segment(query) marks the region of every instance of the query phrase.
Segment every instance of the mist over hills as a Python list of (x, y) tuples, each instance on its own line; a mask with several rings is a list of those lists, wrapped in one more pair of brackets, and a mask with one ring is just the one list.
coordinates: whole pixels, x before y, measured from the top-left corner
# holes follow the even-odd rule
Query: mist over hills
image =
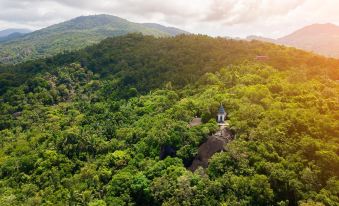
[(278, 43), (279, 42), (283, 44), (297, 47), (308, 51), (312, 51), (318, 53), (328, 56), (335, 57), (339, 58), (339, 27), (333, 24), (315, 24), (303, 28), (294, 32), (287, 36), (278, 39)]
[(324, 55), (330, 57), (339, 58), (339, 27), (333, 24), (315, 24), (307, 26), (296, 31), (286, 36), (277, 39), (273, 39), (257, 36), (250, 36), (246, 39), (252, 40), (256, 40), (263, 41), (290, 46), (309, 51)]
[(3, 42), (9, 41), (23, 36), (28, 33), (32, 32), (31, 30), (27, 29), (7, 29), (0, 31), (0, 43)]
[[(189, 32), (173, 27), (168, 27), (154, 23), (136, 23), (114, 16), (102, 14), (104, 15), (82, 16), (32, 32), (25, 29), (9, 29), (0, 31), (0, 64), (7, 64), (18, 63), (29, 60), (47, 57), (58, 53), (80, 49), (99, 42), (108, 37), (123, 35), (130, 33), (141, 33), (145, 35), (152, 35), (156, 37), (161, 37), (174, 36), (182, 34), (189, 34)], [(257, 40), (294, 47), (331, 57), (339, 58), (339, 27), (333, 24), (314, 24), (305, 27), (294, 32), (289, 35), (276, 39), (267, 38), (258, 36), (250, 36), (246, 38), (249, 40)]]
[(5, 37), (11, 35), (15, 33), (19, 33), (24, 34), (32, 32), (32, 31), (28, 29), (12, 28), (11, 29), (7, 29), (3, 30), (0, 31), (0, 38)]

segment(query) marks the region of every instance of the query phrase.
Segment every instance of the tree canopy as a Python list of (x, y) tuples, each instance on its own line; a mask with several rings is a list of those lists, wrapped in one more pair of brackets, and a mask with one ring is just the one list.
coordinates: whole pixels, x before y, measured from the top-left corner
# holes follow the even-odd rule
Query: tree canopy
[[(171, 38), (155, 38), (136, 34), (104, 40), (98, 45), (77, 52), (13, 66), (5, 66), (1, 69), (0, 124), (0, 205), (201, 205), (314, 205), (337, 206), (339, 201), (339, 154), (338, 100), (339, 88), (336, 80), (338, 60), (324, 58), (293, 49), (256, 42), (246, 42), (199, 36), (182, 36)], [(186, 169), (185, 164), (194, 158), (200, 145), (218, 129), (215, 118), (220, 102), (225, 106), (230, 127), (236, 138), (226, 145), (226, 151), (216, 154), (210, 159), (208, 168), (200, 168), (193, 172)], [(264, 52), (272, 56), (268, 62), (258, 62), (251, 57), (255, 54)], [(173, 148), (176, 154), (172, 157), (160, 158), (161, 149), (166, 146)], [(202, 117), (203, 124), (191, 128), (188, 123), (196, 116)]]

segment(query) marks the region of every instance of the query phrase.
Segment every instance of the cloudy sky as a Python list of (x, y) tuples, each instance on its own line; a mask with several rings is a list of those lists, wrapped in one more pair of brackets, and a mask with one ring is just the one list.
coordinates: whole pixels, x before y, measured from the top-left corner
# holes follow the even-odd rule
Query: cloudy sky
[(215, 36), (220, 36), (245, 37), (249, 35), (260, 35), (268, 37), (279, 37), (287, 34), (303, 26), (315, 23), (333, 23), (339, 25), (339, 0), (0, 0), (0, 30), (8, 28), (24, 28), (37, 29), (41, 28), (82, 15), (104, 14), (112, 14), (136, 22), (153, 22), (181, 28), (194, 33), (200, 33)]

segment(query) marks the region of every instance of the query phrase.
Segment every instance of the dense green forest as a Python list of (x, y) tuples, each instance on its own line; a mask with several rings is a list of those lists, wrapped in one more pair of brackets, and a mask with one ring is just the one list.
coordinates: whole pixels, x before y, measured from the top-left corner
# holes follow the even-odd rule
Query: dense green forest
[(152, 35), (158, 37), (174, 36), (174, 35), (187, 33), (188, 32), (175, 28), (167, 27), (157, 24), (145, 24), (135, 23), (115, 16), (107, 15), (93, 15), (91, 16), (83, 16), (72, 19), (68, 21), (57, 24), (23, 35), (12, 35), (8, 38), (0, 39), (0, 63), (19, 63), (24, 61), (46, 57), (65, 51), (73, 51), (97, 43), (106, 38), (137, 32), (143, 33), (145, 35)]
[[(339, 139), (339, 95), (338, 76), (339, 60), (326, 58), (291, 48), (259, 42), (238, 41), (194, 35), (185, 35), (167, 38), (158, 38), (136, 34), (106, 39), (99, 44), (74, 52), (12, 66), (0, 65), (0, 205), (216, 205), (270, 205), (339, 206)], [(201, 168), (193, 172), (185, 168), (197, 153), (198, 148), (209, 136), (219, 130), (214, 117), (221, 102), (229, 114), (228, 119), (230, 130), (236, 135), (223, 152), (215, 154), (210, 160), (208, 168)], [(165, 145), (175, 149), (175, 156), (160, 159), (160, 151)], [(203, 124), (193, 127), (187, 125), (195, 115), (203, 118)], [(256, 55), (266, 55), (270, 58), (262, 63), (255, 60)]]

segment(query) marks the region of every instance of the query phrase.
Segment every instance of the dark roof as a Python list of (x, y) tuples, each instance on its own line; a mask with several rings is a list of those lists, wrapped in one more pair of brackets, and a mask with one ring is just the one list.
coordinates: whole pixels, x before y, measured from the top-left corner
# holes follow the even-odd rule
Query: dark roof
[(224, 108), (223, 105), (220, 105), (218, 112), (218, 114), (225, 114), (226, 113)]

